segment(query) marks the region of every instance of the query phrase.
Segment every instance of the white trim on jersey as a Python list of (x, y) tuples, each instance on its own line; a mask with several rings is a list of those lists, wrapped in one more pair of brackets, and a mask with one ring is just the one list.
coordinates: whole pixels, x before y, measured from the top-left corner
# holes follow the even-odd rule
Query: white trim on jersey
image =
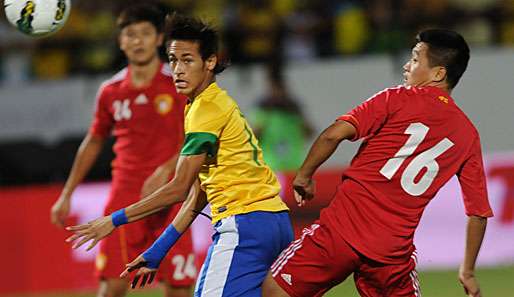
[(214, 246), (209, 264), (208, 262), (203, 265), (208, 265), (202, 291), (201, 296), (215, 297), (222, 296), (223, 292), (232, 263), (232, 259), (234, 255), (235, 249), (239, 242), (239, 232), (235, 220), (235, 216), (231, 216), (222, 220), (222, 225), (216, 228), (220, 235), (218, 242)]
[(117, 82), (122, 81), (126, 77), (128, 70), (128, 68), (126, 67), (124, 68), (115, 74), (109, 79), (105, 81), (101, 84), (102, 87), (108, 85), (113, 84)]
[(98, 109), (99, 99), (100, 96), (106, 87), (115, 83), (123, 80), (126, 77), (128, 70), (127, 66), (115, 74), (109, 79), (103, 81), (97, 91), (95, 98), (95, 108), (93, 109), (97, 110)]
[(172, 72), (170, 67), (168, 63), (163, 63), (163, 64), (161, 68), (161, 73), (166, 76), (170, 76), (170, 77), (172, 76)]

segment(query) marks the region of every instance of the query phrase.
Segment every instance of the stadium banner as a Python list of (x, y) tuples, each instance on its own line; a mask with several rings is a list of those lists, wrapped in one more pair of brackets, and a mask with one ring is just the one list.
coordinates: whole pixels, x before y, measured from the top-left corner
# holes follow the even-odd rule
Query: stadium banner
[[(96, 281), (93, 275), (96, 250), (85, 253), (84, 249), (72, 250), (70, 245), (63, 241), (71, 234), (50, 224), (50, 208), (62, 189), (62, 185), (33, 185), (35, 186), (0, 188), (0, 206), (5, 212), (0, 218), (0, 232), (2, 239), (0, 254), (4, 255), (4, 268), (0, 274), (0, 295), (8, 294), (90, 290), (96, 286)], [(426, 209), (415, 237), (420, 269), (457, 268), (463, 257), (466, 218), (457, 179), (452, 179), (439, 193)], [(479, 258), (478, 266), (489, 266), (510, 264), (514, 263), (514, 185), (514, 153), (489, 155), (485, 162), (485, 166), (488, 182), (489, 197), (495, 216), (489, 220), (486, 237)], [(295, 173), (282, 173), (278, 176), (284, 186), (282, 195), (291, 208), (296, 233), (317, 218), (320, 209), (329, 203), (341, 178), (342, 168), (321, 170), (316, 177), (317, 183), (317, 197), (305, 207), (299, 208), (295, 205), (291, 185)], [(94, 218), (100, 216), (109, 190), (109, 183), (90, 183), (79, 186), (73, 196), (71, 217), (66, 224), (85, 223)], [(212, 228), (209, 221), (200, 215), (193, 225), (194, 246), (198, 256), (197, 262), (202, 263), (211, 240)]]

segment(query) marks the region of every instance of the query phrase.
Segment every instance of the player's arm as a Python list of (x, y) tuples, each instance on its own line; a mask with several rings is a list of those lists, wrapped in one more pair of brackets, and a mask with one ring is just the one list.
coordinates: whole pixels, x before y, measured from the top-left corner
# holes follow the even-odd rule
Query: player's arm
[(293, 182), (293, 186), (295, 191), (295, 198), (298, 204), (301, 206), (305, 204), (305, 200), (308, 200), (312, 198), (314, 194), (314, 186), (312, 178), (317, 169), (334, 153), (340, 142), (346, 139), (353, 139), (356, 133), (355, 127), (351, 124), (342, 120), (338, 120), (322, 132), (311, 147), (307, 156), (297, 174)]
[(89, 133), (88, 133), (82, 142), (76, 154), (70, 173), (63, 189), (59, 197), (52, 207), (51, 210), (51, 219), (52, 223), (60, 227), (64, 227), (64, 222), (70, 211), (70, 202), (72, 194), (76, 188), (82, 181), (93, 165), (102, 149), (105, 142), (105, 138)]
[(147, 197), (125, 208), (114, 212), (110, 215), (99, 218), (87, 224), (69, 227), (66, 229), (75, 233), (65, 241), (69, 242), (77, 240), (72, 248), (77, 248), (91, 240), (92, 242), (87, 249), (88, 251), (97, 244), (99, 240), (107, 236), (118, 226), (142, 219), (148, 216), (174, 204), (185, 200), (191, 187), (197, 178), (201, 168), (205, 161), (206, 157), (206, 153), (202, 153), (197, 155), (180, 155), (175, 175), (170, 182)]
[(121, 273), (120, 277), (123, 278), (127, 277), (131, 271), (138, 270), (132, 282), (132, 288), (135, 288), (141, 276), (143, 276), (140, 286), (143, 287), (147, 282), (151, 283), (160, 264), (168, 252), (190, 225), (207, 204), (207, 198), (206, 193), (201, 190), (198, 181), (190, 192), (187, 199), (183, 204), (177, 215), (173, 221), (153, 244), (144, 253), (140, 255), (130, 263), (126, 265), (126, 269)]
[(188, 196), (177, 214), (171, 224), (175, 227), (178, 232), (182, 233), (187, 230), (187, 229), (206, 206), (208, 204), (207, 197), (206, 193), (200, 188), (200, 184), (199, 180), (196, 180), (189, 193)]
[(466, 292), (469, 296), (477, 297), (480, 296), (480, 289), (475, 276), (475, 265), (482, 242), (485, 234), (487, 223), (487, 217), (469, 216), (467, 225), (466, 242), (464, 260), (459, 270), (459, 280), (463, 285)]
[(479, 137), (477, 136), (468, 157), (457, 174), (458, 179), (461, 186), (465, 208), (468, 219), (466, 237), (466, 245), (465, 249), (464, 260), (459, 270), (459, 279), (468, 295), (475, 297), (481, 296), (479, 286), (475, 274), (475, 264), (482, 242), (486, 230), (487, 218), (493, 216), (493, 213), (489, 203), (480, 142)]
[(206, 154), (205, 153), (198, 155), (183, 155), (179, 157), (176, 172), (174, 177), (170, 182), (142, 200), (125, 208), (125, 214), (127, 218), (127, 222), (132, 222), (141, 219), (161, 210), (174, 204), (185, 200), (191, 188), (198, 177), (201, 167), (205, 162), (206, 158)]

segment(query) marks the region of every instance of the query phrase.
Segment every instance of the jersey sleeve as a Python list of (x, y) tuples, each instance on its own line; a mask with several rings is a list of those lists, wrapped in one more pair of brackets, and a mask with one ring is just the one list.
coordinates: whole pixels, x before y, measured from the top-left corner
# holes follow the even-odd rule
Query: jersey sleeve
[(223, 107), (219, 104), (212, 102), (205, 102), (201, 107), (191, 111), (191, 115), (187, 122), (185, 129), (185, 136), (184, 145), (181, 151), (181, 155), (198, 155), (204, 153), (211, 157), (216, 155), (219, 141), (218, 140), (220, 135), (228, 120), (231, 113), (234, 109), (227, 106)]
[(365, 138), (377, 132), (382, 126), (387, 118), (389, 112), (388, 110), (389, 94), (387, 91), (383, 91), (373, 96), (347, 113), (337, 118), (337, 120), (343, 120), (348, 122), (355, 127), (357, 132), (351, 141), (355, 141), (362, 138)]
[(113, 118), (109, 110), (107, 93), (104, 87), (101, 87), (98, 92), (96, 100), (96, 104), (93, 119), (89, 130), (91, 134), (104, 138), (110, 135), (113, 124)]
[(489, 217), (494, 216), (488, 200), (487, 189), (479, 137), (477, 137), (470, 152), (469, 156), (465, 161), (460, 169), (457, 173), (462, 192), (466, 214), (466, 215), (471, 216), (473, 215), (483, 217)]

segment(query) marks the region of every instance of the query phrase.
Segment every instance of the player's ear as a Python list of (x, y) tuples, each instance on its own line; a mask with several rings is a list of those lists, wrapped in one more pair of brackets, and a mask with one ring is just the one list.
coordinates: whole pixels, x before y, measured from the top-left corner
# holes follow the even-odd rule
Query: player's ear
[(217, 62), (217, 56), (213, 54), (206, 60), (206, 65), (208, 70), (213, 71), (216, 66)]
[(163, 45), (164, 39), (164, 34), (162, 33), (158, 33), (157, 39), (158, 37), (157, 44), (159, 47)]
[(441, 82), (445, 80), (447, 75), (447, 71), (445, 67), (441, 66), (437, 66), (432, 69), (432, 81), (437, 82)]
[(118, 40), (118, 46), (120, 50), (124, 51), (125, 49), (125, 47), (123, 43), (122, 42), (122, 38), (120, 33), (118, 36), (117, 42)]

